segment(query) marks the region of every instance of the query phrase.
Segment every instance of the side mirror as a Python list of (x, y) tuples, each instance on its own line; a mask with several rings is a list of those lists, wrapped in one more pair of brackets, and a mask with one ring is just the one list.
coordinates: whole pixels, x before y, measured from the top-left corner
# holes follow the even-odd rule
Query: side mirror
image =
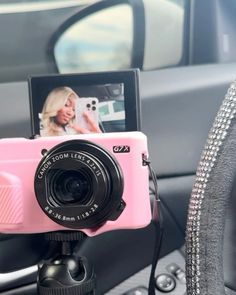
[(138, 68), (146, 70), (170, 66), (180, 63), (183, 55), (184, 7), (181, 3), (186, 0), (177, 0), (178, 4), (174, 2), (163, 0), (105, 0), (88, 6), (70, 18), (61, 26), (53, 37), (52, 44), (52, 54), (60, 73), (85, 72), (97, 71), (118, 70), (130, 68)]

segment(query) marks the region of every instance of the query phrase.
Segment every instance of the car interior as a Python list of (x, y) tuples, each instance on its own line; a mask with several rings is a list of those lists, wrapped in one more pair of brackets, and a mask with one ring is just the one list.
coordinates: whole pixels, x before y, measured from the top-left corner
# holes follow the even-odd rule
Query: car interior
[[(72, 1), (54, 0), (48, 1), (14, 1), (0, 1), (0, 51), (2, 55), (0, 62), (0, 138), (32, 137), (28, 78), (37, 75), (68, 74), (139, 69), (139, 90), (141, 109), (141, 131), (147, 136), (149, 156), (152, 167), (156, 174), (163, 221), (163, 236), (159, 250), (155, 243), (160, 233), (153, 223), (141, 229), (122, 229), (106, 232), (83, 240), (75, 245), (74, 255), (86, 257), (93, 266), (96, 277), (96, 295), (152, 295), (148, 290), (153, 258), (156, 252), (160, 251), (155, 273), (155, 294), (187, 295), (227, 295), (236, 293), (234, 260), (235, 254), (234, 238), (235, 234), (234, 217), (235, 145), (235, 114), (236, 88), (235, 84), (236, 52), (235, 22), (236, 2), (219, 0), (134, 0)], [(0, 294), (37, 294), (38, 265), (58, 249), (58, 243), (48, 241), (43, 233), (28, 234), (0, 234)], [(155, 190), (150, 178), (150, 203), (155, 199)], [(101, 90), (101, 97), (110, 90), (108, 86)]]

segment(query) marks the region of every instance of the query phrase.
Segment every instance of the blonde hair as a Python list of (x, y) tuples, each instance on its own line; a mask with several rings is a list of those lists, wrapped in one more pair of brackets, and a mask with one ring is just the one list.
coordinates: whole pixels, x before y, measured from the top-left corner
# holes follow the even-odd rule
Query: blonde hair
[[(44, 136), (55, 136), (60, 135), (61, 131), (62, 133), (62, 128), (55, 121), (55, 117), (56, 117), (59, 110), (64, 107), (70, 95), (73, 94), (77, 99), (78, 95), (69, 87), (58, 87), (54, 89), (48, 94), (48, 95), (45, 101), (42, 111), (41, 118), (42, 128), (43, 128), (40, 133)], [(74, 124), (74, 118), (72, 118), (70, 122), (70, 123)]]

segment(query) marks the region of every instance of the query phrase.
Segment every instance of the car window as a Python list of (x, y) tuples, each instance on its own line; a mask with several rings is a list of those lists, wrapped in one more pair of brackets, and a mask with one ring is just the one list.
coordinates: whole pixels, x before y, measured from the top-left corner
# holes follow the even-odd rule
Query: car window
[(133, 41), (133, 19), (131, 7), (127, 4), (120, 4), (101, 10), (90, 15), (75, 23), (64, 32), (56, 44), (54, 53), (59, 71), (63, 73), (72, 72), (83, 72), (105, 70), (110, 70), (127, 68), (131, 68), (131, 53)]
[(185, 0), (150, 0), (143, 2), (144, 8), (144, 22), (142, 23), (140, 18), (140, 33), (138, 28), (134, 37), (135, 30), (133, 26), (135, 13), (129, 4), (118, 4), (111, 7), (99, 10), (77, 21), (65, 30), (56, 43), (54, 53), (59, 72), (63, 73), (74, 72), (84, 72), (106, 70), (118, 70), (132, 67), (133, 66), (138, 67), (138, 64), (131, 63), (134, 56), (138, 55), (139, 48), (135, 48), (134, 38), (141, 38), (142, 26), (146, 26), (144, 42), (143, 63), (142, 69), (147, 70), (170, 66), (175, 66), (181, 63), (183, 52), (184, 20), (185, 16)]
[(148, 70), (180, 65), (184, 59), (184, 39), (186, 16), (187, 5), (185, 0), (157, 0), (155, 1), (145, 1), (145, 41), (144, 55), (143, 66), (143, 70)]
[[(25, 80), (32, 75), (55, 73), (59, 72), (64, 73), (127, 69), (131, 67), (138, 67), (145, 70), (156, 68), (180, 65), (183, 54), (183, 44), (185, 8), (185, 0), (153, 0), (143, 1), (143, 8), (145, 12), (145, 25), (140, 19), (140, 26), (147, 26), (145, 34), (133, 26), (139, 23), (135, 23), (133, 6), (128, 3), (116, 3), (110, 7), (105, 8), (86, 16), (74, 24), (61, 34), (54, 48), (52, 42), (54, 36), (67, 20), (76, 15), (90, 4), (98, 2), (93, 0), (37, 0), (18, 0), (12, 1), (0, 0), (0, 36), (1, 40), (0, 49), (0, 82), (20, 81)], [(138, 38), (144, 38), (144, 34), (145, 38), (144, 54), (140, 54), (140, 47), (134, 45)], [(136, 56), (137, 63), (133, 63), (133, 56)], [(150, 30), (151, 26), (155, 26), (155, 30)], [(152, 31), (150, 36), (147, 31)]]

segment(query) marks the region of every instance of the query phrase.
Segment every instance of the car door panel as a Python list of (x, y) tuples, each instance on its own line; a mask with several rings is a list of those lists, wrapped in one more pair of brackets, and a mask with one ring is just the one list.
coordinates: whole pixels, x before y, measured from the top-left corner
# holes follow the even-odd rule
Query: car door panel
[(211, 65), (195, 66), (179, 68), (165, 69), (157, 71), (143, 72), (141, 76), (142, 120), (143, 131), (148, 137), (150, 154), (154, 168), (158, 175), (162, 177), (166, 176), (185, 175), (194, 174), (211, 125), (230, 83), (235, 79), (235, 64), (221, 64), (216, 65)]

